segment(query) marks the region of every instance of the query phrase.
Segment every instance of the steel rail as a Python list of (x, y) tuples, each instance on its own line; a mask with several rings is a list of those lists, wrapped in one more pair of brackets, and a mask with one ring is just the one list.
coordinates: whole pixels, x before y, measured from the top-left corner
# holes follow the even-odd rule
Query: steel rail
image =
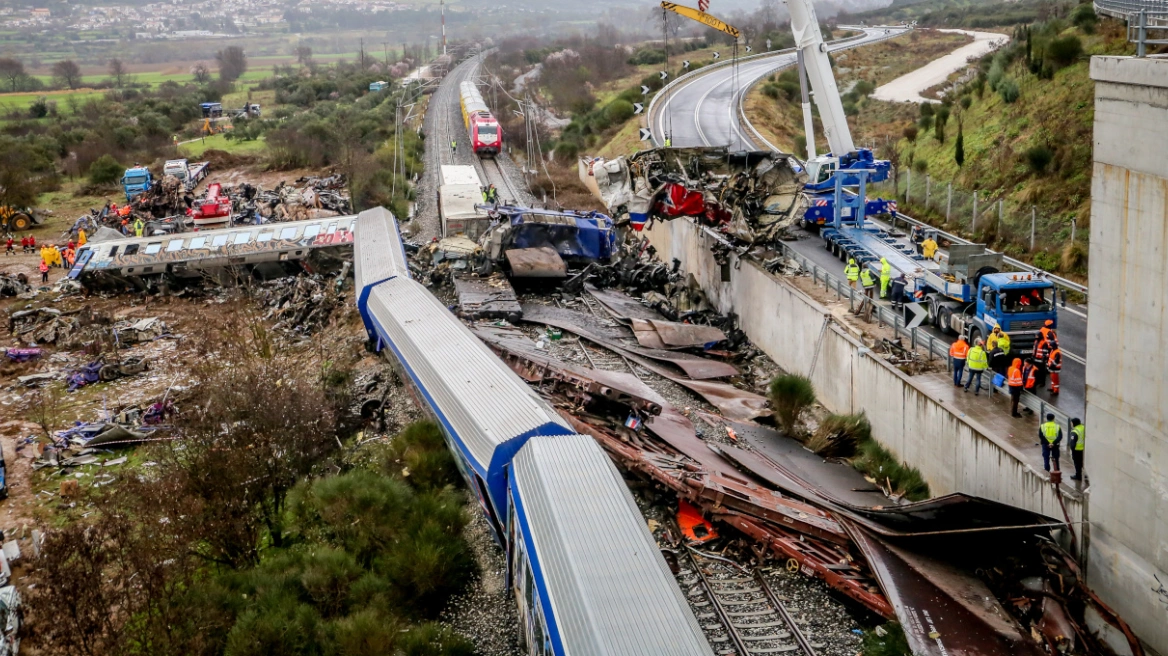
[(816, 651), (808, 639), (797, 626), (789, 611), (773, 591), (760, 569), (755, 569), (754, 576), (764, 595), (782, 618), (789, 628), (793, 637), (807, 656), (817, 656)]

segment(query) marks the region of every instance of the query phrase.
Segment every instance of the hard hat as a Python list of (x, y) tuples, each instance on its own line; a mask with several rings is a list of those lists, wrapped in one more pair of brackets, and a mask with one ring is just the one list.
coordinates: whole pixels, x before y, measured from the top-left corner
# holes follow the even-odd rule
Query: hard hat
[(1053, 325), (1053, 320), (1047, 319), (1049, 320), (1046, 320), (1044, 325), (1048, 327)]

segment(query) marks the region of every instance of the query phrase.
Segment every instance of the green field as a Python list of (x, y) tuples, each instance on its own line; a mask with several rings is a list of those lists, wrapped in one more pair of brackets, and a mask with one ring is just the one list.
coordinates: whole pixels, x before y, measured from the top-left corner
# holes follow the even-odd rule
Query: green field
[(250, 141), (228, 140), (223, 134), (210, 136), (200, 140), (181, 145), (180, 150), (185, 157), (192, 159), (200, 158), (208, 150), (215, 149), (238, 155), (259, 155), (266, 149), (266, 142), (262, 139)]
[(65, 111), (65, 99), (70, 96), (80, 102), (93, 98), (103, 97), (105, 91), (86, 89), (79, 89), (75, 91), (64, 91), (0, 94), (0, 113), (5, 113), (13, 109), (27, 109), (37, 98), (44, 97), (48, 100), (58, 102), (58, 111)]

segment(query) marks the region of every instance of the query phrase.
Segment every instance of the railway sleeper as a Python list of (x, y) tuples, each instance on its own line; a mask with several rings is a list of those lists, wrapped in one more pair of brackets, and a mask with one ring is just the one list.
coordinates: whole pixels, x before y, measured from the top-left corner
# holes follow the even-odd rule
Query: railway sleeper
[(790, 639), (791, 635), (789, 632), (781, 632), (783, 633), (758, 636), (742, 636), (742, 640), (749, 642), (778, 641)]
[(762, 654), (783, 653), (787, 653), (799, 651), (801, 649), (796, 645), (783, 645), (783, 646), (750, 650), (750, 654)]
[(770, 615), (777, 615), (776, 611), (772, 609), (765, 609), (767, 610), (748, 611), (726, 612), (727, 616), (736, 618), (743, 617), (763, 616)]

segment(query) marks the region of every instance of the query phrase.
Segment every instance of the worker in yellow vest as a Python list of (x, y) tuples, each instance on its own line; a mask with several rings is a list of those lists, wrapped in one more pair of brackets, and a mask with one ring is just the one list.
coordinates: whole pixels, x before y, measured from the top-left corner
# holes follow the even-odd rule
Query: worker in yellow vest
[(849, 288), (856, 289), (860, 274), (860, 268), (854, 259), (850, 258), (844, 272), (849, 284)]
[(876, 284), (875, 278), (869, 268), (865, 266), (862, 269), (860, 275), (860, 280), (865, 296), (870, 299), (873, 298)]
[(1055, 471), (1059, 471), (1059, 446), (1063, 437), (1062, 429), (1054, 420), (1054, 414), (1048, 413), (1046, 416), (1046, 421), (1039, 427), (1039, 434), (1044, 463), (1044, 468), (1047, 472), (1051, 471), (1050, 462), (1053, 458)]
[(970, 349), (967, 358), (967, 367), (970, 373), (970, 377), (964, 387), (964, 391), (968, 392), (971, 385), (976, 377), (977, 383), (975, 390), (975, 396), (979, 395), (983, 374), (989, 367), (989, 363), (988, 356), (985, 350), (983, 341), (980, 338), (975, 341), (975, 346)]
[(883, 256), (880, 260), (881, 264), (880, 279), (880, 296), (882, 299), (888, 297), (888, 289), (891, 279), (892, 268), (890, 264)]
[(1072, 418), (1071, 425), (1072, 440), (1070, 444), (1070, 448), (1073, 462), (1075, 469), (1075, 474), (1070, 478), (1077, 481), (1082, 479), (1083, 459), (1085, 444), (1085, 427), (1079, 418)]
[(930, 232), (921, 245), (923, 257), (928, 260), (933, 260), (938, 249), (938, 244)]

